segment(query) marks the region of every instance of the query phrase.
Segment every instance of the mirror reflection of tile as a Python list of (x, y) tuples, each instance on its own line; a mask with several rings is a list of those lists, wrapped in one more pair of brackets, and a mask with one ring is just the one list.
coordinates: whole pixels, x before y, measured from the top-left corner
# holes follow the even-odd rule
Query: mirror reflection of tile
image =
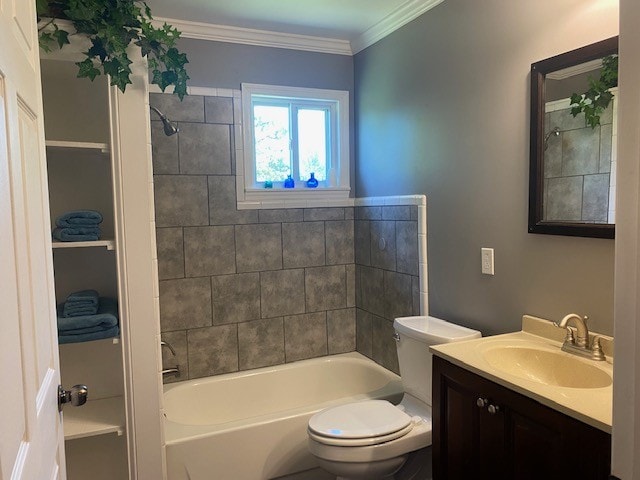
[(584, 114), (573, 117), (570, 112), (568, 99), (546, 103), (545, 125), (544, 179), (544, 220), (549, 221), (582, 222), (593, 223), (615, 223), (614, 217), (615, 177), (614, 127), (616, 106), (614, 101), (605, 111), (601, 117), (601, 125), (594, 128), (586, 125)]

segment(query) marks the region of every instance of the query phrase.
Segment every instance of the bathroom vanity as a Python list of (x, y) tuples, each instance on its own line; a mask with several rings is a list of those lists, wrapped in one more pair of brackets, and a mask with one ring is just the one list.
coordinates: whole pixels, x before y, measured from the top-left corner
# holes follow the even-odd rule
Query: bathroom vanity
[[(445, 346), (433, 348), (433, 478), (449, 480), (475, 478), (510, 479), (606, 479), (610, 473), (611, 449), (611, 363), (574, 359), (571, 354), (560, 351), (560, 341), (523, 332), (460, 343), (456, 348)], [(505, 354), (510, 365), (504, 368), (494, 356)], [(542, 329), (557, 335), (555, 327), (547, 321)], [(531, 357), (531, 366), (523, 355), (518, 359), (513, 358), (513, 352)], [(530, 324), (541, 320), (525, 317)]]
[(610, 458), (611, 438), (610, 434), (577, 420), (442, 359), (434, 356), (433, 446), (434, 466), (434, 479), (466, 479), (470, 478), (513, 479), (605, 479), (610, 471)]

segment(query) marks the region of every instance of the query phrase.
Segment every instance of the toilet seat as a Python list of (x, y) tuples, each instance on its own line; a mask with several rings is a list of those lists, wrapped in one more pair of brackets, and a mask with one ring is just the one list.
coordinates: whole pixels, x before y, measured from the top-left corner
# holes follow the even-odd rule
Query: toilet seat
[(405, 428), (411, 423), (411, 417), (386, 400), (367, 400), (358, 402), (353, 402), (322, 410), (311, 417), (308, 423), (310, 430), (324, 437), (357, 439), (381, 436), (393, 433)]
[(319, 441), (310, 435), (308, 439), (308, 446), (311, 453), (319, 459), (338, 462), (371, 462), (380, 461), (404, 455), (431, 445), (432, 437), (432, 427), (430, 422), (422, 421), (412, 426), (409, 432), (394, 440), (369, 445), (351, 446), (330, 445), (325, 443), (326, 437)]
[(404, 428), (395, 432), (381, 436), (369, 437), (354, 439), (348, 439), (329, 437), (320, 435), (308, 428), (308, 436), (318, 442), (326, 445), (347, 447), (368, 446), (388, 442), (399, 438), (409, 433), (414, 427), (413, 422)]
[(409, 433), (417, 423), (423, 420), (419, 417), (412, 417), (406, 414), (403, 410), (384, 400), (369, 400), (365, 401), (349, 403), (321, 411), (311, 418), (308, 425), (308, 431), (309, 437), (318, 442), (326, 445), (350, 447), (368, 446), (395, 440)]

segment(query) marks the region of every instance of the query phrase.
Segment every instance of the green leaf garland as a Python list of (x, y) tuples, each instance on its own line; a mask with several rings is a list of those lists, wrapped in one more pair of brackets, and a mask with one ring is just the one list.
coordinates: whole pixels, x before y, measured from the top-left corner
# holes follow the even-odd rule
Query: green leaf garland
[(587, 91), (581, 94), (573, 93), (570, 98), (571, 104), (571, 114), (575, 117), (581, 113), (584, 113), (587, 124), (593, 128), (600, 125), (600, 117), (613, 98), (613, 94), (609, 90), (618, 84), (618, 55), (611, 55), (603, 58), (603, 62), (600, 77), (596, 79), (590, 76), (588, 81), (590, 86)]
[[(147, 58), (153, 84), (157, 84), (163, 92), (169, 86), (174, 86), (174, 93), (181, 99), (187, 94), (186, 83), (189, 78), (186, 71), (185, 66), (188, 62), (187, 56), (176, 48), (176, 43), (180, 36), (180, 31), (165, 23), (161, 28), (154, 27), (150, 8), (145, 2), (137, 0), (36, 0), (38, 17), (41, 22), (39, 29), (39, 47), (48, 52), (54, 47), (62, 48), (69, 43), (69, 36), (76, 34), (86, 35), (92, 44), (85, 54), (87, 58), (77, 63), (78, 69), (78, 77), (94, 80), (100, 74), (110, 75), (110, 84), (125, 92), (127, 85), (131, 83), (131, 62), (126, 51), (131, 43), (140, 48), (142, 55)], [(56, 19), (70, 20), (75, 29), (75, 33), (70, 33), (56, 23)]]

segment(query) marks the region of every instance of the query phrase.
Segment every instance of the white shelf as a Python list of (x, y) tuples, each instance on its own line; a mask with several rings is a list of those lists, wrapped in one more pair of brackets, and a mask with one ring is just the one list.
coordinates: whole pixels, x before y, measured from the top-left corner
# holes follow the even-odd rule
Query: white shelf
[(69, 141), (57, 141), (49, 140), (45, 142), (47, 149), (47, 158), (51, 160), (56, 161), (67, 159), (73, 160), (88, 161), (102, 160), (109, 159), (109, 145), (105, 143), (79, 142)]
[(76, 242), (62, 242), (56, 241), (52, 242), (52, 246), (54, 249), (59, 248), (83, 248), (100, 247), (104, 247), (108, 250), (115, 250), (115, 241), (110, 239), (105, 240), (92, 241)]
[(47, 148), (65, 150), (97, 150), (103, 153), (109, 153), (109, 145), (106, 143), (84, 142), (70, 141), (66, 141), (46, 140), (45, 144)]
[(64, 410), (64, 436), (65, 440), (70, 440), (112, 433), (116, 433), (119, 437), (125, 430), (124, 400), (122, 396), (87, 401), (85, 405), (77, 407), (66, 406)]

